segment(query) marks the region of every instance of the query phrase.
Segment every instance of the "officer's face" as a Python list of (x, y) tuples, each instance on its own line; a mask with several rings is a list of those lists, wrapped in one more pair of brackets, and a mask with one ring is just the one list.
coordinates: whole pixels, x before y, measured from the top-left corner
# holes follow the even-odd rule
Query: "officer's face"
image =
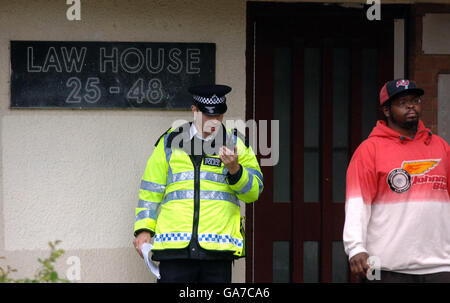
[(213, 116), (207, 115), (202, 112), (194, 105), (193, 106), (192, 104), (191, 109), (194, 115), (195, 126), (196, 125), (198, 129), (202, 129), (204, 135), (209, 136), (214, 133), (218, 130), (223, 120), (223, 114), (217, 116)]

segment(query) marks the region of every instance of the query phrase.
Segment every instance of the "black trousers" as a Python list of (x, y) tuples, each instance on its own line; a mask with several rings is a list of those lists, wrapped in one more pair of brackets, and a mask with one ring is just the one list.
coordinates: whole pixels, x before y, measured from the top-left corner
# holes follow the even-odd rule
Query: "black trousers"
[(232, 260), (198, 260), (185, 259), (181, 260), (161, 260), (159, 266), (161, 278), (157, 283), (231, 283)]
[(380, 271), (380, 280), (370, 280), (364, 279), (363, 283), (364, 282), (373, 283), (450, 283), (450, 272), (441, 272), (429, 274), (419, 274), (421, 275), (413, 274), (406, 274), (388, 271)]

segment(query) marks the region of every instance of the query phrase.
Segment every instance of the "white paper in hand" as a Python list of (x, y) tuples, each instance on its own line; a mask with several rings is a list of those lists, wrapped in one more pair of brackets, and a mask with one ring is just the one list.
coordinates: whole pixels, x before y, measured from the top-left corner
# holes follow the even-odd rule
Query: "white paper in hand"
[(157, 264), (149, 259), (149, 253), (153, 247), (152, 245), (148, 243), (144, 243), (141, 248), (142, 253), (144, 257), (145, 262), (148, 268), (152, 274), (154, 274), (158, 279), (162, 278), (160, 276), (159, 268)]

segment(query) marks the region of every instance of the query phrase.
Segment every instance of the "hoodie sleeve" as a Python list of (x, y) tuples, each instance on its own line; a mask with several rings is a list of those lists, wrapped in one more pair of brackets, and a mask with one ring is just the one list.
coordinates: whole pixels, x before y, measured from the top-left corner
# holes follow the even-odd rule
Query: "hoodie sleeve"
[(447, 171), (448, 169), (447, 176), (447, 192), (450, 198), (450, 147), (447, 143)]
[(367, 227), (371, 214), (371, 204), (376, 195), (378, 184), (376, 174), (374, 148), (369, 144), (363, 143), (355, 152), (351, 160), (347, 171), (345, 215), (345, 221), (343, 235), (344, 246), (346, 254), (351, 258), (357, 254), (363, 252), (368, 253), (366, 247), (366, 237)]

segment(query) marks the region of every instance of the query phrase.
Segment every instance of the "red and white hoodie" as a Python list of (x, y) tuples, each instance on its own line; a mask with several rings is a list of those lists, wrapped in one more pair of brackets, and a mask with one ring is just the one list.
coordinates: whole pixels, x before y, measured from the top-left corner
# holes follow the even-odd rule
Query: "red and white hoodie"
[(364, 252), (379, 258), (381, 269), (410, 274), (425, 274), (446, 271), (450, 271), (450, 199), (449, 195), (450, 165), (450, 147), (443, 139), (433, 134), (419, 121), (418, 132), (414, 138), (405, 137), (387, 126), (384, 121), (378, 121), (369, 138), (362, 143), (354, 153), (347, 171), (346, 215), (343, 236), (345, 250), (350, 258), (359, 253)]

